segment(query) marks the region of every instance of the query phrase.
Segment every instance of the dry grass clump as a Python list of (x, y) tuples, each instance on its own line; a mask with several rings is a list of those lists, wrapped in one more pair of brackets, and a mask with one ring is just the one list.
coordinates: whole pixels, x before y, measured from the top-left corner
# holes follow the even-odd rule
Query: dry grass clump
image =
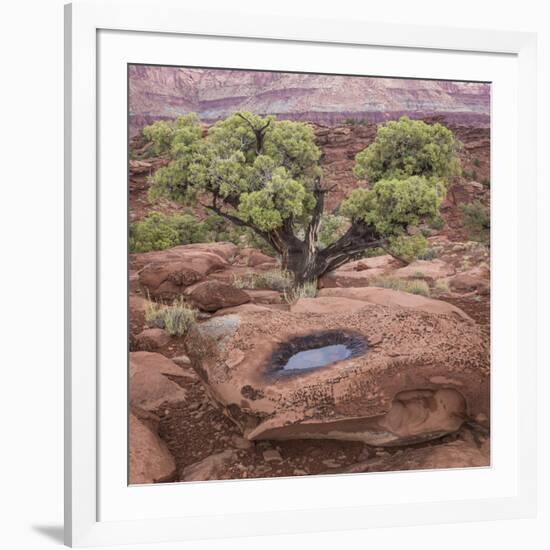
[(406, 280), (388, 276), (383, 276), (375, 278), (371, 283), (372, 286), (391, 289), (429, 297), (430, 295), (430, 290), (429, 286), (425, 280), (419, 279)]
[(173, 336), (184, 336), (196, 322), (197, 316), (196, 310), (192, 308), (181, 299), (173, 301), (172, 305), (167, 305), (151, 302), (147, 306), (145, 312), (145, 320), (149, 327), (155, 327), (164, 329), (169, 334)]
[(276, 269), (264, 272), (252, 273), (241, 276), (233, 276), (233, 285), (238, 288), (245, 289), (269, 289), (281, 292), (285, 292), (293, 288), (293, 276), (287, 271)]

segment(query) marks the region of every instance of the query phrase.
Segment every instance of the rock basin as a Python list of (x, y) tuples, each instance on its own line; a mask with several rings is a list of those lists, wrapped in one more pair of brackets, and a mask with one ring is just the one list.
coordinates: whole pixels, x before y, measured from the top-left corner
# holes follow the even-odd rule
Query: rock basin
[(359, 334), (343, 331), (334, 330), (330, 331), (323, 331), (303, 336), (294, 337), (276, 347), (266, 366), (266, 376), (276, 377), (296, 375), (305, 370), (317, 369), (330, 366), (343, 360), (354, 358), (367, 352), (367, 341)]
[[(470, 319), (452, 313), (441, 314), (407, 308), (365, 303), (365, 307), (350, 312), (324, 313), (301, 313), (273, 310), (249, 311), (213, 318), (197, 326), (187, 339), (188, 354), (210, 397), (241, 430), (247, 439), (337, 439), (359, 441), (375, 445), (401, 445), (428, 440), (458, 430), (466, 419), (488, 424), (489, 412), (489, 337)], [(327, 332), (355, 335), (368, 343), (368, 351), (316, 368), (303, 369), (288, 376), (273, 375), (282, 368), (281, 350), (293, 342)]]

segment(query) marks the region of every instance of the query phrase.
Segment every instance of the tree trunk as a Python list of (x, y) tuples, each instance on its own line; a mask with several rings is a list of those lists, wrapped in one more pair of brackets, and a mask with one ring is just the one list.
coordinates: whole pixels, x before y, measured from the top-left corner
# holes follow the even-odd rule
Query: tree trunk
[[(213, 204), (205, 207), (237, 225), (251, 229), (275, 249), (281, 256), (282, 269), (293, 273), (295, 286), (299, 286), (306, 283), (315, 282), (326, 273), (334, 270), (348, 262), (359, 258), (363, 252), (369, 248), (381, 246), (384, 242), (376, 232), (374, 228), (361, 221), (355, 221), (344, 235), (331, 245), (322, 250), (318, 248), (318, 240), (325, 195), (331, 189), (322, 189), (318, 178), (313, 191), (316, 199), (316, 204), (306, 231), (303, 241), (297, 238), (294, 233), (293, 221), (290, 217), (285, 219), (281, 227), (271, 231), (264, 231), (230, 213), (224, 211), (215, 203), (218, 196), (214, 195)], [(267, 125), (259, 131), (265, 131)], [(235, 204), (230, 205), (236, 209)]]
[(383, 242), (374, 231), (372, 227), (362, 224), (354, 224), (343, 236), (330, 246), (322, 250), (318, 249), (316, 232), (303, 241), (295, 240), (291, 245), (287, 246), (283, 254), (283, 268), (293, 273), (295, 284), (300, 285), (310, 282), (314, 282), (327, 273), (334, 270), (351, 261), (359, 258), (366, 249), (379, 247)]

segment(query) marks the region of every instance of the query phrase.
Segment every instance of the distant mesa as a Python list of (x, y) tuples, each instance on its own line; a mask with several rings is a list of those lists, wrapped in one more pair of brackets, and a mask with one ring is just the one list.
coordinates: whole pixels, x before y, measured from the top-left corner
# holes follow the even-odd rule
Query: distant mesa
[(192, 111), (197, 112), (203, 122), (211, 123), (236, 111), (245, 110), (261, 114), (274, 114), (283, 119), (304, 120), (326, 125), (337, 125), (350, 118), (358, 121), (381, 122), (407, 115), (413, 118), (440, 116), (449, 123), (487, 128), (490, 118), (490, 84), (482, 83), (354, 76), (345, 76), (237, 70), (199, 69), (137, 65), (131, 65), (129, 72), (129, 110), (130, 134), (134, 135), (144, 126), (156, 120), (167, 119)]

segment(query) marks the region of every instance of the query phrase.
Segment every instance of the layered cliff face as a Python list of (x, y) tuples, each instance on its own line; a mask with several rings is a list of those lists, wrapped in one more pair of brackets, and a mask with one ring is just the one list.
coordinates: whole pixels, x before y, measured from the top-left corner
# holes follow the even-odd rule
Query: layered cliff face
[(210, 123), (239, 110), (245, 110), (261, 114), (274, 114), (282, 118), (315, 122), (328, 125), (334, 125), (351, 118), (358, 120), (367, 119), (372, 123), (393, 119), (405, 114), (414, 119), (437, 115), (449, 123), (487, 126), (489, 122), (490, 104), (490, 85), (481, 83), (324, 75), (235, 70), (195, 69), (138, 65), (131, 65), (129, 72), (129, 99), (130, 131), (133, 136), (141, 127), (155, 120), (170, 118), (192, 111), (197, 112), (204, 123)]

